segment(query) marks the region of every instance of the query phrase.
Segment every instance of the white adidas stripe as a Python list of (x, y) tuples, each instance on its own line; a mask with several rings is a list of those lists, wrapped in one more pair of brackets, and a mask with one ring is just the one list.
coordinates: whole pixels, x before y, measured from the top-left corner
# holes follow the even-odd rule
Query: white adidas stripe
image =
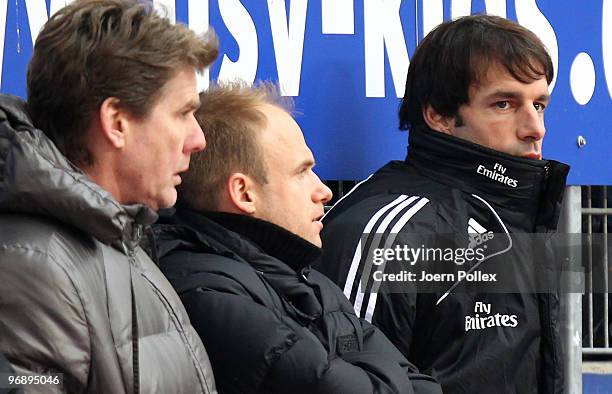
[(424, 206), (430, 201), (426, 198), (422, 198), (422, 199), (407, 211), (397, 222), (391, 230), (391, 234), (398, 234), (403, 228), (410, 219)]
[[(370, 249), (377, 246), (383, 234), (392, 220), (405, 208), (417, 199), (419, 197), (410, 197), (410, 198), (402, 202), (387, 214), (374, 233), (374, 237), (370, 245)], [(362, 289), (362, 282), (360, 279), (354, 306), (357, 315), (359, 316), (359, 311), (361, 308), (365, 294), (364, 293), (365, 289)], [(362, 272), (361, 277), (369, 278), (372, 264), (366, 264)], [(375, 224), (375, 220), (369, 230), (367, 225), (363, 233), (365, 234), (370, 233), (371, 227)], [(357, 266), (359, 266), (361, 259), (357, 262)]]
[[(417, 202), (417, 203), (404, 213), (400, 219), (396, 223), (391, 230), (391, 234), (387, 239), (385, 243), (385, 248), (390, 248), (393, 244), (398, 234), (410, 219), (426, 205), (430, 200), (423, 198)], [(374, 283), (370, 292), (370, 296), (364, 318), (369, 322), (371, 322), (376, 305), (378, 292), (380, 286), (380, 282), (374, 282)], [(379, 270), (384, 271), (385, 262), (378, 267)]]
[[(362, 241), (361, 236), (355, 251), (344, 287), (344, 293), (349, 299), (361, 258)], [(377, 211), (368, 222), (362, 233), (370, 233), (372, 228), (382, 215), (386, 213), (389, 209), (405, 200), (409, 196), (401, 195), (394, 200)]]

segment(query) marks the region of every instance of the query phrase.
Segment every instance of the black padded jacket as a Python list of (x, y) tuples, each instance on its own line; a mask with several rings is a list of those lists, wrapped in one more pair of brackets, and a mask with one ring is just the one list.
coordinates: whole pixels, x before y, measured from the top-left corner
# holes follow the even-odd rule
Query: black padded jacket
[[(323, 241), (324, 253), (316, 267), (338, 284), (352, 303), (358, 315), (378, 326), (420, 370), (437, 378), (446, 393), (561, 393), (563, 386), (562, 366), (559, 333), (559, 300), (552, 248), (534, 247), (535, 233), (546, 236), (556, 229), (568, 167), (558, 162), (514, 157), (450, 136), (427, 129), (413, 129), (409, 137), (409, 153), (406, 160), (390, 162), (340, 200), (324, 217)], [(451, 271), (440, 271), (441, 266), (422, 260), (402, 266), (415, 270), (412, 280), (398, 268), (397, 261), (381, 264), (373, 259), (378, 250), (408, 247), (435, 250), (437, 245), (460, 247), (484, 252), (468, 264), (451, 255)], [(422, 271), (431, 274), (446, 272), (450, 276), (424, 279)], [(450, 245), (443, 242), (441, 235), (452, 238)], [(496, 278), (497, 283), (484, 283), (486, 278)], [(468, 284), (465, 273), (473, 274)], [(397, 275), (383, 277), (383, 272)]]
[(309, 263), (319, 256), (321, 249), (276, 225), (241, 215), (218, 213), (202, 214), (179, 208), (174, 216), (155, 228), (157, 250), (162, 269), (179, 294), (196, 329), (207, 347), (220, 392), (225, 393), (331, 393), (337, 394), (382, 393), (440, 393), (440, 387), (435, 380), (418, 372), (376, 327), (355, 315), (351, 306), (338, 287), (318, 272), (310, 268)]

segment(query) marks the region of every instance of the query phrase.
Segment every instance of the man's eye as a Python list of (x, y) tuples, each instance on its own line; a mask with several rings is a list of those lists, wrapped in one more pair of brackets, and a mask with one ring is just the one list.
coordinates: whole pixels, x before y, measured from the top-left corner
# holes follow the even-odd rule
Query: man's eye
[(196, 111), (194, 108), (186, 108), (182, 110), (181, 109), (180, 116), (186, 118), (194, 115)]
[(495, 103), (495, 106), (500, 109), (505, 109), (509, 108), (509, 102), (507, 101), (500, 101)]
[(534, 106), (537, 111), (542, 112), (545, 110), (546, 107), (547, 106), (541, 103), (534, 103)]

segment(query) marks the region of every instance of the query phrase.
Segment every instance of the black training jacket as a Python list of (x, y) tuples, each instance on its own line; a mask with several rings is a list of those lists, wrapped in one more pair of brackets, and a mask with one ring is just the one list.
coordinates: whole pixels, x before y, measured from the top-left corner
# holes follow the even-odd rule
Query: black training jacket
[[(445, 393), (562, 393), (563, 383), (557, 279), (553, 247), (528, 235), (536, 232), (545, 237), (556, 229), (565, 182), (569, 167), (554, 161), (525, 159), (511, 156), (450, 136), (427, 129), (415, 129), (410, 132), (408, 158), (404, 161), (392, 161), (361, 183), (335, 205), (324, 218), (323, 240), (324, 254), (315, 267), (336, 282), (353, 304), (357, 314), (379, 327), (422, 372), (430, 374), (439, 380)], [(419, 260), (413, 265), (405, 264), (406, 255), (389, 254), (381, 265), (382, 250), (406, 246), (423, 249), (439, 245), (478, 250), (483, 253), (468, 263), (453, 257), (429, 261)], [(454, 269), (453, 275), (439, 280), (420, 281), (423, 270), (429, 273), (445, 273)], [(383, 273), (401, 274), (407, 266), (417, 275), (410, 280), (406, 275), (382, 277)], [(458, 280), (459, 270), (478, 276), (474, 281)], [(496, 278), (493, 283), (482, 278)]]
[(157, 253), (162, 269), (179, 294), (195, 327), (208, 349), (219, 390), (223, 393), (331, 393), (337, 394), (382, 393), (441, 393), (440, 387), (432, 378), (420, 374), (376, 327), (356, 316), (340, 289), (327, 278), (309, 267), (309, 262), (320, 256), (320, 249), (276, 225), (241, 215), (218, 213), (199, 214), (185, 209), (178, 209), (175, 215), (154, 229)]

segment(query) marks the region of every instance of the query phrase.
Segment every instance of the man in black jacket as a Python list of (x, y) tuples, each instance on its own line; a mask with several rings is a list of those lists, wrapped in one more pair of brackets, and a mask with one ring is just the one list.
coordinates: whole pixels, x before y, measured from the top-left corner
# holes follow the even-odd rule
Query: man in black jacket
[(541, 149), (545, 131), (544, 112), (549, 100), (548, 86), (553, 78), (553, 64), (541, 42), (533, 33), (515, 23), (499, 17), (481, 15), (462, 18), (439, 25), (421, 42), (411, 61), (400, 111), (400, 129), (409, 129), (409, 152), (405, 161), (391, 161), (344, 197), (323, 219), (325, 252), (318, 268), (342, 287), (358, 315), (378, 326), (419, 369), (439, 379), (445, 393), (561, 393), (563, 388), (562, 363), (559, 342), (559, 299), (554, 290), (554, 267), (552, 259), (534, 259), (534, 254), (547, 251), (532, 244), (538, 240), (523, 234), (551, 233), (556, 227), (568, 166), (551, 160), (542, 160)]
[(179, 188), (179, 205), (174, 216), (156, 228), (158, 252), (162, 269), (178, 292), (209, 353), (220, 392), (227, 393), (440, 393), (440, 387), (432, 378), (420, 374), (376, 327), (357, 317), (341, 290), (327, 278), (309, 267), (321, 252), (320, 234), (324, 203), (330, 200), (331, 192), (312, 171), (315, 162), (298, 125), (292, 118), (273, 87), (265, 84), (255, 88), (233, 85), (212, 88), (199, 96), (202, 104), (196, 115), (209, 143), (206, 153), (195, 157)]

